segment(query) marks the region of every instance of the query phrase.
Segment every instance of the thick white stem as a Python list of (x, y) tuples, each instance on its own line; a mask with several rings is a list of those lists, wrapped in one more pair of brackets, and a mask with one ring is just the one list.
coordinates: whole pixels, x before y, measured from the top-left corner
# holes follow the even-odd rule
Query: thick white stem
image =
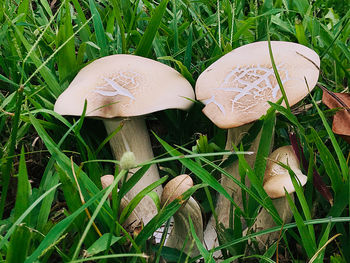
[[(216, 207), (216, 211), (218, 218), (219, 223), (221, 223), (227, 228), (229, 227), (230, 215), (230, 208), (231, 204), (229, 200), (222, 195), (219, 195)], [(229, 129), (228, 131), (226, 147), (227, 150), (233, 151), (232, 145), (237, 145), (243, 137), (248, 131), (251, 128), (252, 124), (248, 124), (243, 126)], [(221, 178), (221, 184), (225, 189), (233, 198), (237, 205), (243, 210), (242, 197), (242, 192), (240, 187), (236, 184), (229, 178), (223, 175)], [(208, 249), (211, 249), (219, 245), (216, 232), (216, 225), (215, 218), (212, 216), (205, 230), (204, 235), (205, 243)], [(254, 141), (253, 141), (249, 150), (255, 153), (245, 156), (246, 160), (250, 166), (254, 165), (257, 150), (259, 146), (261, 131)], [(236, 161), (224, 170), (234, 176), (237, 180), (241, 181), (238, 169), (238, 161)], [(220, 257), (221, 253), (218, 251), (214, 253), (214, 257)], [(249, 186), (249, 181), (246, 180), (246, 185)]]
[[(149, 136), (145, 122), (142, 117), (132, 117), (124, 120), (116, 119), (105, 119), (104, 122), (108, 135), (109, 134), (116, 130), (123, 121), (123, 127), (116, 135), (111, 138), (110, 143), (115, 159), (120, 160), (123, 154), (128, 151), (134, 152), (137, 164), (149, 161), (154, 158)], [(149, 185), (160, 179), (157, 167), (156, 165), (152, 165), (135, 186), (126, 194), (126, 198), (130, 200), (134, 198), (139, 192)], [(154, 203), (150, 197), (146, 196), (141, 201), (135, 210), (136, 212), (142, 220), (145, 225), (157, 214), (157, 209)], [(162, 187), (159, 186), (154, 190), (160, 198), (162, 191)], [(138, 170), (136, 169), (131, 169), (128, 176), (129, 177)], [(136, 226), (141, 222), (129, 222)]]
[[(222, 185), (238, 206), (243, 210), (243, 206), (242, 193), (241, 188), (232, 180), (226, 176), (221, 176), (221, 183)], [(237, 128), (232, 128), (228, 130), (228, 134), (227, 141), (225, 149), (228, 150), (233, 151), (233, 144), (237, 146), (243, 137), (248, 131), (252, 125), (248, 124)], [(223, 224), (226, 228), (229, 227), (230, 201), (222, 195), (219, 195), (217, 205), (217, 209), (218, 221)], [(258, 137), (253, 141), (249, 151), (255, 152), (252, 154), (244, 156), (246, 160), (250, 166), (254, 165), (256, 154), (258, 147), (260, 139), (260, 132)], [(239, 173), (239, 165), (238, 161), (236, 161), (229, 166), (225, 170), (230, 174), (237, 180), (241, 181)], [(246, 183), (249, 187), (249, 182), (247, 179)]]
[(199, 255), (199, 251), (191, 234), (190, 226), (189, 221), (189, 216), (191, 217), (195, 230), (196, 235), (197, 235), (201, 242), (203, 242), (203, 222), (200, 208), (197, 202), (191, 196), (183, 207), (182, 207), (173, 215), (174, 221), (174, 227), (169, 236), (166, 242), (166, 246), (170, 247), (175, 248), (188, 254), (192, 257)]

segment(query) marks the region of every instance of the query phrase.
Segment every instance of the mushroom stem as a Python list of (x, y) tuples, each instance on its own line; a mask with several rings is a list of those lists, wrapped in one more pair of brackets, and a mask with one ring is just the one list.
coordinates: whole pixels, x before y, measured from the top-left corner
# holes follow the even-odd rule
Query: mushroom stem
[[(221, 183), (230, 196), (232, 196), (235, 202), (239, 207), (243, 209), (242, 191), (240, 187), (236, 184), (229, 178), (226, 176), (222, 175), (221, 179)], [(232, 128), (228, 130), (227, 140), (225, 149), (228, 150), (233, 151), (232, 144), (237, 145), (243, 137), (248, 131), (251, 128), (252, 124), (248, 124), (240, 127)], [(226, 228), (229, 227), (230, 201), (222, 195), (219, 195), (217, 206), (218, 219)], [(245, 157), (251, 167), (254, 163), (257, 149), (259, 144), (260, 134), (253, 142), (249, 150), (250, 151), (254, 152), (254, 153)], [(238, 168), (239, 168), (239, 164), (238, 160), (237, 160), (225, 169), (229, 174), (233, 175), (234, 178), (241, 181)]]
[[(223, 224), (225, 228), (229, 228), (230, 214), (230, 210), (231, 204), (229, 200), (222, 195), (219, 195), (216, 207), (216, 211), (218, 219), (218, 222)], [(228, 132), (226, 146), (226, 150), (234, 151), (232, 145), (237, 145), (243, 137), (248, 131), (251, 128), (252, 124), (247, 124), (242, 126), (229, 129)], [(221, 180), (221, 184), (225, 189), (233, 198), (236, 204), (243, 210), (242, 189), (236, 184), (229, 178), (226, 176), (222, 175)], [(205, 230), (204, 237), (207, 248), (211, 249), (219, 245), (216, 230), (216, 225), (215, 218), (212, 216)], [(254, 153), (245, 157), (245, 158), (249, 165), (253, 167), (255, 160), (256, 156), (256, 152), (258, 148), (261, 135), (261, 131), (253, 141), (249, 150)], [(237, 160), (225, 169), (229, 173), (234, 176), (237, 180), (241, 181), (239, 173), (239, 164), (238, 160)], [(222, 254), (220, 252), (215, 252), (214, 256), (218, 257)], [(246, 181), (246, 185), (249, 185), (249, 181)]]
[[(253, 233), (268, 229), (276, 226), (276, 224), (269, 212), (263, 208), (260, 212), (256, 218), (256, 220), (252, 226), (249, 230), (248, 228), (244, 230), (243, 235), (247, 235), (248, 231)], [(293, 215), (286, 197), (281, 197), (276, 199), (272, 199), (272, 202), (279, 214), (284, 223), (289, 223), (291, 220)], [(268, 249), (274, 241), (275, 242), (278, 238), (281, 232), (277, 231), (275, 232), (255, 237), (259, 250), (264, 251)], [(290, 194), (293, 201), (294, 199), (294, 195)]]
[[(111, 138), (110, 143), (111, 148), (116, 159), (120, 160), (122, 156), (125, 152), (130, 151), (134, 153), (136, 161), (136, 163), (141, 163), (152, 160), (154, 157), (150, 140), (146, 125), (143, 117), (134, 117), (122, 120), (110, 119), (103, 119), (108, 135), (109, 134), (116, 130), (123, 120), (123, 127), (116, 135)], [(160, 179), (157, 167), (153, 164), (134, 187), (125, 195), (127, 199), (132, 200), (139, 192), (152, 183)], [(139, 216), (146, 225), (157, 213), (157, 207), (149, 196), (145, 196), (140, 202), (136, 208), (136, 211), (141, 211)], [(162, 187), (158, 186), (154, 191), (160, 196), (162, 192)], [(138, 169), (130, 169), (128, 177), (129, 177)], [(141, 222), (136, 222), (135, 226)]]

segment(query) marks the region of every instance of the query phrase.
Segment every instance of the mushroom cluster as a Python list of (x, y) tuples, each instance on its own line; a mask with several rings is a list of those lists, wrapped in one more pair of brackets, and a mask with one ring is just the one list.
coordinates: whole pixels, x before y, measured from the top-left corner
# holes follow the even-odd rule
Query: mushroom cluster
[[(86, 116), (102, 118), (109, 135), (122, 126), (121, 130), (111, 138), (110, 143), (115, 158), (119, 161), (125, 152), (133, 152), (137, 163), (143, 163), (154, 158), (144, 116), (149, 113), (171, 108), (188, 109), (194, 99), (194, 92), (190, 83), (177, 71), (161, 63), (149, 59), (131, 55), (113, 55), (96, 60), (82, 69), (69, 86), (58, 99), (55, 105), (55, 111), (63, 115), (81, 115), (86, 104)], [(270, 107), (267, 101), (276, 102), (283, 96), (272, 65), (268, 42), (263, 41), (242, 46), (225, 55), (206, 69), (199, 77), (195, 85), (196, 98), (204, 104), (203, 113), (219, 128), (228, 129), (226, 149), (233, 152), (233, 145), (238, 145), (243, 137), (252, 127), (252, 123), (262, 117)], [(314, 51), (302, 45), (283, 41), (271, 41), (271, 48), (278, 74), (286, 94), (290, 107), (303, 99), (316, 85), (319, 73), (320, 59)], [(219, 222), (228, 228), (230, 217), (230, 201), (219, 194), (216, 206), (218, 222), (212, 216), (203, 234), (203, 221), (199, 205), (192, 197), (184, 203), (174, 216), (174, 227), (166, 242), (167, 246), (175, 248), (193, 256), (199, 253), (190, 234), (188, 218), (192, 217), (198, 238), (203, 241), (209, 250), (218, 245), (216, 227)], [(295, 189), (291, 186), (290, 175), (272, 161), (268, 161), (264, 181), (264, 188), (271, 198), (283, 197), (285, 190), (290, 193)], [(160, 186), (155, 189), (163, 207), (178, 198), (194, 184), (189, 175), (181, 175), (168, 182), (164, 189)], [(147, 224), (158, 212), (151, 198), (145, 196), (125, 223), (133, 229), (143, 223)], [(289, 145), (277, 150), (270, 155), (270, 159), (276, 160), (295, 168), (295, 173), (302, 186), (307, 179), (300, 171), (298, 162)], [(159, 174), (156, 165), (152, 165), (142, 178), (127, 194), (122, 201), (123, 207), (142, 190), (159, 179)], [(223, 174), (220, 183), (243, 211), (243, 201), (241, 188)], [(267, 212), (262, 210), (252, 228), (256, 230), (271, 227), (268, 222), (272, 222)], [(273, 201), (283, 220), (290, 221), (292, 214), (285, 209), (287, 202), (281, 198)], [(225, 169), (240, 181), (239, 164), (237, 160)], [(249, 150), (256, 153), (259, 145), (260, 133), (252, 143)], [(103, 187), (108, 186), (113, 179), (112, 175), (101, 177)], [(246, 156), (247, 163), (253, 167), (256, 154)], [(130, 174), (134, 173), (136, 169), (130, 169)]]

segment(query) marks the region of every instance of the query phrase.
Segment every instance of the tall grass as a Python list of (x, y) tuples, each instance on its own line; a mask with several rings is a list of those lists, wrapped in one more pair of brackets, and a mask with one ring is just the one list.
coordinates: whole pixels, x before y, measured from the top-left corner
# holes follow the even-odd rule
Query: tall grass
[[(7, 262), (61, 262), (106, 261), (159, 262), (161, 257), (173, 262), (185, 262), (186, 258), (175, 250), (152, 244), (152, 234), (176, 212), (181, 204), (175, 202), (160, 209), (159, 214), (136, 235), (128, 233), (117, 213), (122, 197), (148, 168), (150, 163), (145, 163), (129, 184), (124, 184), (118, 195), (118, 199), (110, 204), (107, 197), (112, 188), (102, 190), (98, 177), (107, 173), (115, 174), (115, 185), (125, 171), (119, 171), (107, 145), (108, 138), (100, 121), (79, 117), (63, 117), (52, 111), (55, 100), (66, 88), (80, 69), (92, 61), (104, 56), (121, 53), (134, 54), (158, 60), (175, 68), (194, 85), (199, 74), (212, 63), (233, 49), (248, 43), (269, 39), (296, 42), (314, 49), (321, 56), (321, 72), (319, 83), (333, 92), (348, 91), (350, 60), (349, 42), (350, 28), (350, 5), (345, 1), (322, 0), (318, 1), (238, 1), (234, 0), (212, 1), (168, 0), (155, 1), (137, 0), (88, 1), (6, 0), (0, 2), (0, 123), (1, 145), (0, 259)], [(142, 193), (146, 194), (170, 177), (186, 172), (194, 179), (196, 186), (184, 194), (184, 199), (194, 196), (200, 203), (206, 219), (213, 212), (217, 193), (222, 194), (238, 207), (217, 180), (221, 173), (233, 179), (223, 168), (238, 158), (253, 185), (247, 186), (242, 182), (236, 181), (248, 194), (246, 204), (240, 214), (251, 226), (260, 207), (268, 208), (278, 226), (242, 237), (242, 227), (237, 220), (231, 224), (232, 228), (223, 230), (223, 242), (214, 250), (221, 250), (227, 263), (235, 260), (261, 262), (289, 261), (298, 262), (350, 262), (349, 207), (350, 203), (349, 156), (349, 145), (331, 130), (331, 115), (335, 112), (326, 109), (320, 102), (322, 90), (317, 88), (295, 108), (290, 109), (271, 103), (271, 109), (254, 127), (262, 127), (263, 132), (255, 167), (249, 167), (242, 156), (230, 156), (222, 163), (227, 132), (217, 128), (201, 113), (202, 105), (196, 102), (189, 112), (170, 110), (156, 113), (148, 118), (148, 125), (153, 132), (152, 143), (163, 178)], [(307, 171), (309, 179), (305, 189), (297, 188), (296, 201), (289, 200), (294, 216), (293, 223), (284, 225), (261, 185), (261, 177), (264, 173), (266, 156), (270, 150), (268, 140), (273, 138), (276, 146), (290, 144), (289, 132), (296, 134), (308, 164)], [(281, 230), (281, 239), (266, 251), (258, 251), (252, 241), (256, 236)], [(333, 197), (332, 204), (315, 189), (313, 179), (314, 170), (318, 173)], [(198, 248), (206, 262), (213, 262), (212, 253), (195, 238)], [(247, 149), (253, 138), (248, 135), (242, 140), (241, 149)], [(138, 196), (123, 216), (130, 212), (141, 196)], [(188, 260), (193, 263), (197, 258)]]

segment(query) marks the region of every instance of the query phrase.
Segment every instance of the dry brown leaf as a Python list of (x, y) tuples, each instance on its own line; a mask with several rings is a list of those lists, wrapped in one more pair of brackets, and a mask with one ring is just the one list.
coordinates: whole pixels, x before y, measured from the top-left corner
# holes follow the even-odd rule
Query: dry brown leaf
[(334, 93), (324, 89), (322, 100), (323, 103), (331, 109), (338, 108), (339, 109), (334, 116), (332, 128), (333, 132), (340, 135), (350, 144), (350, 93)]

